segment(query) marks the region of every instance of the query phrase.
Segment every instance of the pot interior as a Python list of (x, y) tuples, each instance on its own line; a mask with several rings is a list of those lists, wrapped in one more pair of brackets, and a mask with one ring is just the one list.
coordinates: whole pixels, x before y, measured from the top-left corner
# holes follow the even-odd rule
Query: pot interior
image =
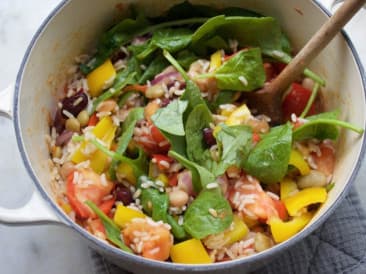
[[(55, 12), (52, 17), (36, 36), (35, 42), (25, 60), (24, 66), (21, 70), (19, 81), (18, 120), (22, 145), (26, 154), (22, 156), (31, 164), (31, 169), (42, 189), (51, 197), (55, 186), (50, 184), (52, 172), (50, 172), (48, 150), (44, 136), (49, 134), (50, 113), (56, 108), (57, 94), (62, 92), (64, 83), (68, 68), (73, 61), (75, 57), (92, 49), (101, 33), (119, 19), (126, 15), (128, 5), (134, 3), (148, 15), (158, 15), (180, 1), (150, 1), (146, 0), (136, 1), (122, 1), (112, 0), (94, 1), (92, 6), (88, 0), (66, 1), (62, 9)], [(338, 35), (322, 52), (312, 63), (310, 67), (326, 79), (327, 84), (323, 91), (327, 110), (339, 108), (342, 114), (341, 118), (361, 127), (365, 126), (365, 96), (362, 78), (352, 51), (342, 35)], [(195, 4), (202, 4), (217, 7), (237, 6), (247, 8), (277, 18), (296, 51), (302, 47), (311, 36), (328, 17), (311, 1), (282, 1), (251, 0), (247, 1), (235, 0), (230, 1), (220, 0), (214, 0), (204, 1), (190, 1)], [(337, 160), (334, 176), (335, 187), (329, 194), (329, 198), (319, 211), (312, 223), (328, 210), (341, 194), (346, 186), (359, 159), (363, 141), (362, 137), (350, 131), (342, 131), (337, 150)]]

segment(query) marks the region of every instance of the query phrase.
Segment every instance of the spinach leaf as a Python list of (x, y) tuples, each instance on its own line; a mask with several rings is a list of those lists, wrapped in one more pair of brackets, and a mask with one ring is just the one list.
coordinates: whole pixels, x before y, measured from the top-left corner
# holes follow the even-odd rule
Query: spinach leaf
[(202, 164), (202, 157), (206, 148), (204, 144), (203, 135), (203, 129), (209, 127), (209, 124), (213, 121), (212, 116), (210, 112), (206, 106), (202, 104), (195, 107), (189, 115), (185, 125), (187, 152), (188, 159), (199, 164)]
[(235, 55), (217, 69), (217, 70), (210, 74), (201, 75), (201, 77), (206, 77), (208, 76), (216, 78), (218, 88), (221, 89), (241, 91), (250, 91), (254, 90), (263, 86), (265, 81), (265, 73), (261, 56), (261, 52), (259, 48), (252, 48), (247, 50), (241, 51)]
[[(215, 189), (216, 190), (203, 190), (192, 203), (188, 208), (184, 216), (184, 227), (187, 232), (194, 238), (201, 239), (211, 234), (216, 234), (221, 232), (228, 228), (231, 224), (233, 220), (233, 215), (231, 207), (227, 200), (223, 196), (219, 190)], [(209, 211), (213, 211), (217, 213), (217, 216), (213, 216)]]
[[(119, 139), (116, 151), (114, 152), (120, 155), (124, 154), (131, 139), (133, 135), (133, 131), (136, 124), (139, 120), (143, 119), (144, 115), (144, 108), (140, 107), (139, 108), (135, 108), (130, 111), (127, 117), (122, 126), (122, 132), (123, 132)], [(113, 158), (109, 169), (109, 173), (112, 179), (116, 179), (115, 172), (116, 168), (120, 161), (118, 159), (114, 158)]]
[(183, 50), (178, 53), (176, 57), (177, 57), (177, 61), (184, 69), (188, 70), (191, 64), (195, 61), (199, 59), (199, 57), (195, 55), (192, 51), (188, 50)]
[(169, 63), (167, 62), (163, 56), (159, 54), (151, 61), (142, 75), (138, 82), (141, 84), (147, 83), (146, 82), (147, 80), (151, 80), (154, 76), (160, 73), (163, 69), (167, 67)]
[(171, 146), (170, 149), (170, 150), (174, 151), (183, 156), (186, 157), (186, 143), (185, 136), (179, 136), (168, 133), (162, 130), (160, 130), (160, 131), (169, 142)]
[(200, 105), (204, 105), (208, 108), (206, 103), (204, 99), (202, 98), (200, 89), (199, 88), (193, 81), (189, 79), (190, 80), (186, 80), (186, 86), (185, 91), (182, 95), (180, 100), (184, 100), (188, 101), (187, 113), (189, 113), (193, 110), (195, 106)]
[(163, 193), (158, 190), (154, 188), (141, 188), (141, 203), (145, 212), (150, 216), (151, 216), (154, 221), (163, 221), (164, 223), (168, 223), (171, 227), (174, 237), (178, 239), (182, 239), (186, 238), (186, 234), (184, 228), (178, 224), (176, 220), (172, 216), (168, 214), (169, 200), (167, 193)]
[(315, 138), (320, 140), (329, 139), (336, 140), (339, 135), (339, 131), (338, 126), (350, 129), (360, 134), (364, 133), (364, 130), (346, 122), (338, 120), (338, 117), (341, 111), (337, 110), (335, 111), (322, 113), (317, 115), (306, 117), (308, 121), (293, 131), (293, 139), (296, 141), (312, 138)]
[(171, 134), (180, 136), (184, 136), (185, 134), (183, 120), (183, 114), (187, 107), (188, 103), (187, 101), (179, 100), (175, 100), (164, 108), (160, 108), (151, 118), (155, 126), (164, 131)]
[(182, 28), (176, 28), (174, 29), (168, 28), (162, 29), (155, 31), (151, 40), (149, 47), (145, 51), (138, 55), (138, 59), (142, 59), (151, 54), (155, 49), (159, 48), (164, 49), (168, 51), (173, 53), (181, 50), (185, 48), (190, 44), (191, 40), (192, 32), (190, 29)]
[(89, 61), (87, 63), (80, 66), (81, 71), (85, 74), (87, 74), (102, 64), (103, 64), (106, 59), (111, 56), (116, 49), (132, 40), (136, 35), (144, 29), (148, 27), (149, 23), (145, 17), (141, 13), (136, 19), (128, 18), (123, 20), (119, 23), (103, 34), (98, 44), (97, 48), (97, 52), (95, 56)]
[(190, 161), (186, 158), (180, 154), (174, 151), (170, 150), (168, 155), (175, 159), (179, 162), (185, 167), (191, 171), (192, 177), (192, 181), (195, 192), (197, 193), (208, 184), (214, 182), (215, 180), (215, 176), (209, 171), (206, 168), (199, 165), (194, 162)]
[(85, 204), (89, 206), (100, 219), (101, 220), (106, 231), (106, 235), (107, 239), (120, 248), (125, 251), (133, 254), (132, 250), (123, 243), (121, 235), (121, 231), (119, 227), (106, 215), (92, 202), (90, 201), (86, 201)]
[(270, 132), (264, 136), (262, 140), (258, 142), (258, 143), (250, 153), (244, 165), (244, 169), (250, 174), (258, 178), (261, 182), (269, 184), (280, 181), (285, 175), (287, 171), (289, 158), (290, 156), (292, 141), (292, 132), (290, 124), (286, 124), (272, 128)]
[(223, 124), (220, 125), (221, 129), (217, 135), (217, 140), (221, 152), (220, 155), (220, 159), (217, 164), (213, 169), (215, 176), (218, 176), (224, 173), (228, 167), (232, 166), (241, 167), (244, 165), (246, 158), (247, 158), (252, 147), (252, 131), (250, 127), (241, 125), (237, 126), (227, 126)]
[(118, 102), (118, 106), (121, 108), (122, 108), (132, 95), (138, 93), (134, 91), (126, 91), (128, 92), (124, 92), (121, 96)]
[(215, 35), (219, 35), (225, 39), (235, 38), (241, 47), (260, 47), (264, 53), (265, 52), (275, 50), (283, 50), (283, 36), (278, 22), (273, 17), (251, 17), (233, 16), (217, 15), (219, 16), (213, 17), (208, 20), (196, 30), (192, 37), (192, 47)]

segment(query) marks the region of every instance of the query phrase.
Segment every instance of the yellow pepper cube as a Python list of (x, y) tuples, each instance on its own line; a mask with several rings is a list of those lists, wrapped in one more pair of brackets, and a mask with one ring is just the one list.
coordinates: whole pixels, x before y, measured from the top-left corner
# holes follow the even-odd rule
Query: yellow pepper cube
[(249, 231), (248, 227), (247, 226), (238, 216), (234, 215), (233, 224), (231, 228), (223, 234), (225, 239), (227, 238), (227, 240), (226, 244), (231, 244), (243, 239)]
[(228, 126), (231, 126), (245, 124), (246, 121), (250, 118), (251, 118), (251, 114), (250, 111), (246, 105), (247, 104), (243, 104), (243, 105), (234, 110), (225, 122)]
[(274, 217), (276, 218), (271, 218), (268, 223), (270, 227), (272, 235), (276, 243), (280, 243), (292, 237), (293, 236), (305, 227), (310, 221), (312, 217), (312, 213), (305, 213), (300, 216), (296, 217), (295, 217), (291, 220), (287, 222), (283, 222), (281, 219)]
[(98, 96), (103, 90), (112, 84), (114, 79), (115, 79), (116, 73), (115, 69), (111, 61), (108, 59), (101, 65), (95, 69), (90, 73), (87, 76), (87, 81), (89, 89), (89, 93), (94, 97)]
[(294, 216), (298, 215), (299, 211), (305, 207), (316, 203), (323, 203), (326, 201), (327, 197), (327, 192), (325, 188), (321, 187), (310, 187), (312, 188), (308, 188), (304, 189), (293, 195), (284, 199), (283, 200), (284, 203), (286, 208), (287, 209), (290, 216)]
[(131, 208), (126, 207), (120, 204), (118, 204), (115, 212), (113, 220), (118, 226), (122, 228), (128, 223), (132, 221), (133, 219), (138, 218), (146, 218), (146, 215), (139, 211)]
[(188, 264), (205, 264), (212, 263), (212, 261), (201, 241), (197, 239), (191, 239), (177, 244), (172, 247), (170, 251), (170, 256), (173, 262), (177, 263)]
[(209, 71), (214, 71), (221, 66), (222, 62), (222, 52), (223, 51), (219, 50), (217, 51), (211, 55), (210, 60), (210, 66)]
[(296, 193), (298, 190), (297, 184), (292, 180), (288, 178), (284, 178), (280, 183), (280, 194), (281, 200), (282, 200)]
[(117, 168), (116, 173), (118, 178), (123, 178), (127, 180), (130, 184), (135, 185), (137, 180), (136, 179), (136, 175), (135, 177), (134, 171), (130, 164), (126, 163), (127, 162), (122, 162)]
[(156, 179), (164, 183), (164, 186), (167, 187), (168, 185), (169, 180), (167, 176), (165, 174), (161, 173), (157, 176), (157, 177)]
[(303, 156), (298, 150), (292, 149), (290, 155), (289, 164), (294, 166), (300, 171), (301, 175), (306, 175), (310, 173), (310, 168), (307, 162), (304, 160)]

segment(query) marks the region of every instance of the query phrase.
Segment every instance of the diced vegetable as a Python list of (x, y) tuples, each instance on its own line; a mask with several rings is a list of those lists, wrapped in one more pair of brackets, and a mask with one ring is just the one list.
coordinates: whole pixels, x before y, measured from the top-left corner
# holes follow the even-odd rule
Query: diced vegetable
[(304, 189), (293, 195), (284, 199), (283, 201), (288, 211), (291, 216), (295, 216), (298, 215), (299, 211), (303, 208), (312, 204), (319, 203), (323, 203), (326, 201), (327, 197), (327, 192), (325, 188), (319, 187), (311, 187), (313, 188), (308, 188)]
[(305, 175), (309, 174), (310, 170), (310, 168), (308, 164), (305, 160), (302, 155), (298, 150), (294, 149), (292, 149), (290, 154), (289, 165), (293, 165), (294, 166), (300, 171), (301, 175)]
[(103, 90), (113, 83), (113, 81), (116, 75), (116, 72), (110, 60), (108, 59), (101, 65), (95, 69), (90, 73), (87, 76), (87, 80), (89, 89), (89, 93), (94, 97), (98, 96)]
[(177, 244), (172, 247), (170, 251), (170, 256), (173, 262), (177, 263), (188, 264), (205, 264), (212, 263), (212, 261), (203, 245), (200, 240), (196, 239), (191, 239)]
[(276, 243), (279, 243), (284, 241), (292, 237), (293, 236), (306, 226), (307, 223), (309, 223), (312, 217), (312, 213), (305, 213), (301, 215), (296, 217), (295, 217), (291, 220), (287, 222), (284, 222), (278, 218), (272, 218), (268, 223), (270, 227), (272, 234), (273, 237)]
[(119, 164), (116, 171), (117, 178), (123, 178), (127, 180), (130, 184), (135, 185), (137, 180), (136, 179), (133, 168), (130, 164), (126, 162), (123, 162)]
[(219, 50), (217, 51), (211, 55), (210, 60), (210, 71), (214, 71), (219, 67), (221, 66), (222, 62), (222, 52), (223, 51)]
[(159, 181), (163, 182), (165, 187), (167, 187), (169, 182), (169, 178), (163, 173), (160, 173), (157, 177), (156, 179)]
[[(89, 154), (90, 153), (85, 153), (90, 143), (86, 140), (87, 141), (82, 142), (79, 148), (73, 155), (71, 161), (77, 164), (86, 160), (90, 160), (90, 165), (94, 171), (100, 174), (104, 171), (107, 166), (108, 162), (108, 156), (103, 153), (101, 150), (93, 151)], [(105, 117), (101, 119), (92, 131), (92, 133), (95, 137), (101, 141), (109, 148), (114, 138), (117, 127), (113, 123), (111, 117)]]
[(251, 116), (251, 115), (250, 111), (246, 105), (247, 104), (243, 104), (243, 105), (233, 111), (226, 121), (225, 123), (229, 126), (245, 124), (245, 123)]
[(254, 247), (257, 252), (260, 252), (265, 250), (269, 248), (273, 245), (271, 238), (262, 233), (258, 232), (257, 234), (256, 232)]
[(120, 204), (118, 204), (116, 210), (113, 220), (118, 226), (122, 228), (126, 226), (126, 224), (132, 221), (133, 219), (138, 218), (146, 218), (146, 215), (139, 211), (125, 206)]
[(285, 178), (281, 180), (280, 185), (280, 196), (281, 200), (282, 200), (296, 193), (298, 189), (297, 186), (297, 184), (292, 180), (288, 178)]

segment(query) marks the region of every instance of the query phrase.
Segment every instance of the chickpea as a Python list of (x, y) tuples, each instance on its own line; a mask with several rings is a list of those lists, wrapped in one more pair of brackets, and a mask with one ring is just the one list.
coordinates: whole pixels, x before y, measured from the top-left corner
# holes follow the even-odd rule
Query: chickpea
[(87, 111), (85, 110), (81, 111), (78, 115), (77, 118), (79, 122), (81, 127), (83, 127), (87, 125), (89, 121), (89, 115)]
[(107, 100), (103, 102), (102, 102), (98, 105), (97, 110), (99, 112), (111, 112), (116, 108), (117, 104), (113, 99), (108, 99), (110, 100)]
[(74, 118), (71, 118), (67, 119), (67, 120), (65, 124), (66, 129), (73, 132), (79, 132), (80, 130), (80, 121), (79, 123), (78, 119)]
[(74, 169), (74, 164), (71, 162), (67, 162), (65, 163), (61, 166), (61, 167), (59, 171), (61, 176), (65, 181), (67, 177)]
[(254, 246), (256, 251), (259, 252), (263, 251), (269, 248), (273, 245), (271, 240), (269, 237), (262, 233), (258, 232), (257, 234), (256, 232)]
[(158, 98), (164, 95), (164, 90), (161, 85), (154, 85), (150, 87), (146, 90), (145, 96), (150, 99), (154, 98)]
[(188, 201), (189, 197), (187, 193), (182, 190), (178, 189), (173, 189), (169, 194), (169, 200), (171, 205), (175, 207), (181, 207), (185, 205)]

